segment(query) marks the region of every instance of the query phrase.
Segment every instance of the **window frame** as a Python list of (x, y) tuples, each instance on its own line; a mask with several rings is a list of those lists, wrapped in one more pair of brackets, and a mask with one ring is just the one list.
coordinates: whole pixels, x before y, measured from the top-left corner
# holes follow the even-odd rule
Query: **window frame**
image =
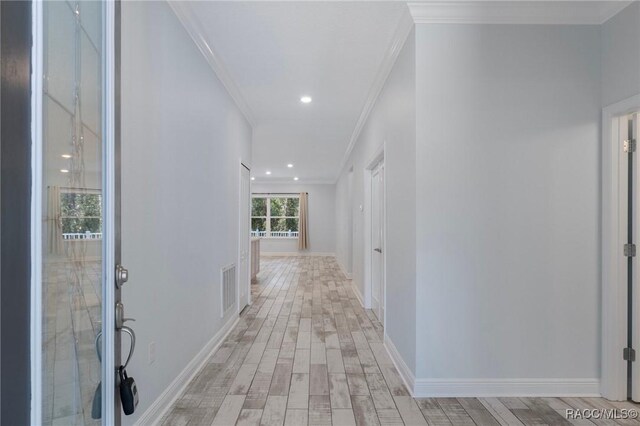
[[(72, 188), (60, 187), (60, 205), (62, 211), (63, 195), (66, 194), (88, 194), (101, 196), (100, 197), (101, 216), (64, 216), (61, 211), (60, 220), (60, 224), (61, 228), (65, 219), (99, 219), (100, 225), (100, 233), (90, 233), (92, 234), (100, 234), (100, 237), (90, 238), (64, 238), (65, 233), (61, 232), (63, 242), (77, 242), (98, 241), (102, 241), (103, 237), (103, 217), (102, 212), (103, 208), (102, 201), (102, 191), (97, 189), (83, 188)], [(66, 233), (69, 234), (77, 234), (75, 233)]]
[[(297, 234), (294, 236), (276, 236), (272, 235), (271, 226), (271, 219), (296, 219), (298, 222), (298, 227), (299, 229), (300, 213), (300, 208), (299, 204), (300, 196), (296, 194), (279, 194), (275, 193), (271, 194), (261, 194), (257, 193), (251, 195), (252, 203), (251, 216), (251, 220), (256, 219), (265, 219), (265, 236), (258, 236), (254, 235), (254, 230), (250, 228), (250, 233), (252, 237), (276, 239), (299, 239), (299, 231), (293, 231)], [(271, 199), (275, 198), (298, 199), (298, 208), (296, 216), (271, 216)], [(266, 208), (266, 216), (253, 216), (253, 198), (260, 198), (265, 200)], [(280, 230), (275, 232), (281, 232)]]

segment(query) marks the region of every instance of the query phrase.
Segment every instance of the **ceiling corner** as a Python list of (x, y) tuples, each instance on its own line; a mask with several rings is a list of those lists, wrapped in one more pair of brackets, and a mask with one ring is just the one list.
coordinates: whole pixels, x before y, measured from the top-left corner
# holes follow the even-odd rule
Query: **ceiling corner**
[(450, 1), (415, 1), (407, 3), (411, 16), (416, 24), (448, 23), (453, 24), (539, 24), (562, 25), (600, 25), (629, 5), (632, 1), (525, 1), (520, 0), (512, 1), (496, 1), (470, 0), (461, 1), (454, 0)]
[(389, 44), (372, 85), (370, 89), (349, 141), (348, 145), (338, 169), (335, 181), (337, 183), (344, 168), (347, 163), (359, 136), (381, 92), (401, 50), (414, 25), (414, 21), (408, 8), (404, 8), (399, 19), (393, 36)]
[(178, 19), (200, 51), (211, 68), (219, 79), (246, 119), (253, 128), (255, 125), (255, 117), (253, 112), (244, 98), (240, 90), (222, 61), (211, 45), (207, 42), (199, 20), (193, 15), (187, 2), (176, 0), (167, 0), (168, 4)]

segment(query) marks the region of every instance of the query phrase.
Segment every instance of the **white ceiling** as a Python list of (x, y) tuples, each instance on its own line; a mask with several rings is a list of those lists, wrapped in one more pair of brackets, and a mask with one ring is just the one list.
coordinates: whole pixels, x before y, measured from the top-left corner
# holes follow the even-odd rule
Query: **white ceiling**
[[(410, 2), (396, 1), (186, 1), (172, 0), (170, 4), (229, 92), (251, 122), (254, 130), (252, 172), (258, 182), (292, 182), (295, 175), (303, 182), (335, 182), (346, 153), (352, 148), (353, 136), (357, 135), (396, 54), (408, 19), (420, 23), (568, 24), (600, 24), (628, 5), (630, 1), (511, 1), (453, 0), (435, 1), (421, 0)], [(313, 103), (303, 105), (299, 100), (303, 94), (313, 97)], [(287, 168), (287, 163), (294, 163), (294, 168)]]
[[(191, 2), (186, 6), (190, 20), (194, 20), (207, 45), (223, 65), (248, 107), (254, 125), (253, 172), (257, 181), (290, 181), (297, 175), (301, 181), (335, 181), (352, 134), (406, 7), (403, 2), (228, 2)], [(309, 104), (301, 104), (301, 95), (310, 95), (314, 101)], [(287, 163), (294, 163), (294, 169), (286, 168)], [(266, 169), (272, 171), (271, 177), (265, 175)]]

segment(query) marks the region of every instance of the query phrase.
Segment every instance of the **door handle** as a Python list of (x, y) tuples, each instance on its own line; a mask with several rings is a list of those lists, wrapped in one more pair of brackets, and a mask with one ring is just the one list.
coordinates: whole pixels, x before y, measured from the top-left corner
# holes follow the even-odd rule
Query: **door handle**
[(380, 248), (376, 248), (373, 250), (379, 253), (382, 253), (382, 249)]
[(115, 321), (116, 329), (119, 330), (123, 328), (125, 322), (130, 321), (135, 321), (135, 319), (133, 318), (125, 318), (124, 315), (124, 305), (120, 302), (116, 303)]
[(135, 350), (136, 340), (136, 336), (134, 330), (127, 326), (121, 326), (120, 331), (125, 333), (128, 334), (131, 340), (130, 345), (129, 353), (123, 366), (122, 367), (123, 369), (127, 367), (130, 361)]

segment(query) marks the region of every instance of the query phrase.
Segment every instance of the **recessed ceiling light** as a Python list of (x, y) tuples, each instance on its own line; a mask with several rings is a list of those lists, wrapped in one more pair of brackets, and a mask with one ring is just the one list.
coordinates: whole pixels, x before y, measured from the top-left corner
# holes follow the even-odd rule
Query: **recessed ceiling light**
[(300, 99), (301, 102), (307, 104), (311, 102), (312, 100), (313, 99), (309, 96), (305, 96), (307, 95), (303, 96)]
[(255, 179), (255, 177), (252, 176), (251, 179), (253, 182)]
[(68, 154), (62, 154), (61, 157), (67, 159), (73, 158), (72, 157), (72, 155)]
[(293, 168), (293, 164), (290, 163), (288, 164), (287, 165), (288, 168)]
[(293, 181), (297, 181), (300, 179), (297, 177), (292, 178), (295, 180)]
[(266, 175), (271, 175), (271, 171), (266, 171)]
[(60, 172), (63, 173), (69, 173), (69, 170), (65, 169), (61, 169)]

